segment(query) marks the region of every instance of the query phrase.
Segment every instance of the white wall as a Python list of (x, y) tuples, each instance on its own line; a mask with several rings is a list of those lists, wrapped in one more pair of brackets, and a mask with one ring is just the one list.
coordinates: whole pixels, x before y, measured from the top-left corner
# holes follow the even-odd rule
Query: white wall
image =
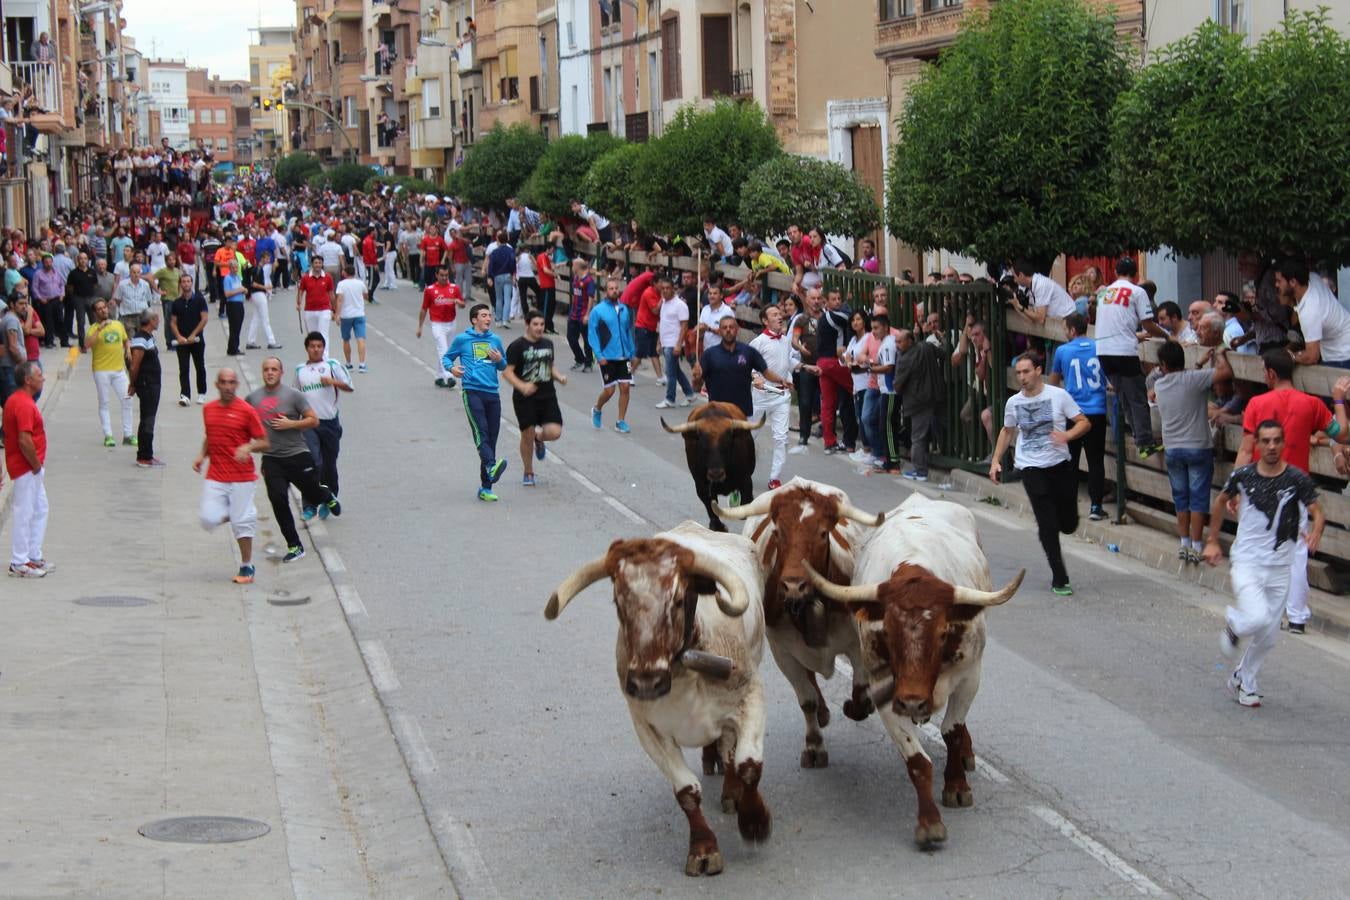
[[(562, 134), (585, 134), (587, 125), (595, 119), (593, 112), (593, 74), (589, 50), (591, 46), (591, 17), (594, 0), (557, 0), (556, 10), (558, 30), (559, 82), (559, 125)], [(572, 33), (569, 41), (569, 23)]]

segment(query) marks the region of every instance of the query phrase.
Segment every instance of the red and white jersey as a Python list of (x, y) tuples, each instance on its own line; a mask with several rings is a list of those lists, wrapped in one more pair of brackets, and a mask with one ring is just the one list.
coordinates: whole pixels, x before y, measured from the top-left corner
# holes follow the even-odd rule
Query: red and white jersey
[(462, 295), (458, 285), (451, 283), (442, 284), (436, 282), (431, 284), (425, 289), (422, 308), (428, 311), (429, 317), (432, 322), (446, 323), (455, 322), (457, 308), (462, 302)]

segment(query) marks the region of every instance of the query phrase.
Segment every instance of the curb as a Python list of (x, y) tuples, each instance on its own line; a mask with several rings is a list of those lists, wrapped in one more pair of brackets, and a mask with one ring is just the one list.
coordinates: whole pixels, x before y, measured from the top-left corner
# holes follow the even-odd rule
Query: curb
[[(1074, 536), (1077, 540), (1105, 548), (1108, 544), (1118, 547), (1118, 553), (1137, 560), (1152, 568), (1175, 577), (1180, 581), (1196, 584), (1227, 596), (1232, 596), (1229, 565), (1226, 559), (1217, 567), (1186, 565), (1175, 559), (1175, 543), (1160, 531), (1135, 523), (1122, 526), (1107, 522), (1097, 523), (1082, 518)], [(1016, 486), (992, 484), (987, 478), (964, 470), (957, 469), (950, 472), (948, 480), (953, 488), (981, 502), (996, 500), (998, 506), (1026, 519), (1034, 518), (1024, 491)], [(1350, 642), (1350, 601), (1313, 588), (1308, 599), (1311, 616), (1307, 623), (1308, 631)]]
[[(71, 347), (48, 389), (45, 389), (39, 402), (39, 412), (46, 418), (48, 408), (54, 406), (64, 392), (65, 386), (70, 379), (80, 355), (79, 349)], [(6, 475), (0, 482), (0, 526), (4, 523), (8, 516), (12, 505), (12, 480), (7, 477), (7, 473), (0, 473)]]

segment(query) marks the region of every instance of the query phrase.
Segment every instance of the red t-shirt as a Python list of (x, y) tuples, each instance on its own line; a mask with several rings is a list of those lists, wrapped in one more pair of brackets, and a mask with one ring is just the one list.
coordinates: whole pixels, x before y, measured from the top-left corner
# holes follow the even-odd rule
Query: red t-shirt
[(639, 299), (643, 293), (651, 284), (655, 277), (653, 272), (647, 271), (639, 274), (629, 281), (620, 295), (620, 302), (629, 307), (636, 315), (639, 305)]
[(635, 327), (656, 331), (659, 326), (659, 314), (662, 301), (660, 293), (649, 286), (640, 296), (635, 319)]
[(430, 320), (434, 322), (447, 323), (455, 321), (457, 307), (462, 295), (458, 286), (452, 283), (441, 285), (438, 281), (429, 285), (424, 292), (422, 308), (428, 311)]
[(245, 238), (238, 241), (235, 248), (241, 253), (250, 264), (256, 263), (255, 254), (256, 242), (251, 238)]
[(424, 236), (419, 246), (423, 253), (425, 267), (435, 268), (439, 266), (441, 260), (441, 256), (445, 249), (445, 243), (439, 235), (429, 234)]
[(548, 272), (551, 270), (551, 260), (549, 251), (545, 251), (540, 253), (535, 257), (537, 278), (539, 287), (544, 290), (551, 290), (555, 288), (556, 284), (554, 276)]
[(369, 265), (375, 264), (377, 260), (376, 245), (373, 233), (366, 235), (362, 242), (362, 254), (363, 262)]
[(326, 272), (316, 278), (313, 274), (307, 273), (301, 277), (299, 288), (304, 300), (304, 310), (309, 311), (318, 311), (331, 310), (334, 285), (332, 277)]
[(25, 390), (19, 389), (6, 401), (3, 411), (3, 432), (5, 440), (5, 456), (6, 468), (11, 480), (30, 473), (32, 469), (20, 449), (19, 434), (31, 431), (35, 452), (40, 463), (44, 463), (47, 443), (42, 415), (32, 397)]
[(446, 245), (450, 256), (451, 262), (458, 265), (465, 264), (470, 262), (469, 253), (470, 246), (468, 242), (462, 238), (454, 238)]
[(246, 401), (237, 398), (227, 405), (217, 400), (207, 403), (203, 409), (209, 465), (206, 476), (209, 480), (228, 483), (254, 481), (256, 477), (252, 456), (242, 462), (237, 461), (234, 455), (237, 449), (247, 442), (264, 436), (263, 424), (257, 411)]
[(184, 264), (191, 265), (195, 263), (196, 251), (193, 243), (189, 240), (182, 240), (177, 244), (176, 251), (180, 262)]
[[(1284, 461), (1308, 473), (1310, 465), (1310, 437), (1315, 432), (1325, 430), (1333, 420), (1333, 416), (1321, 399), (1295, 389), (1278, 389), (1253, 397), (1247, 404), (1243, 418), (1243, 431), (1254, 435), (1261, 422), (1272, 419), (1283, 425), (1285, 436)], [(1259, 457), (1259, 449), (1253, 452), (1253, 460)]]

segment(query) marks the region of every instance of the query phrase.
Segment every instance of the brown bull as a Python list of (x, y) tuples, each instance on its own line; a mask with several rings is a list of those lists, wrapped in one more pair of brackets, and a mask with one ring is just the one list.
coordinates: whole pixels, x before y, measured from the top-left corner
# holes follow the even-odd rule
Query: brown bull
[(716, 532), (728, 530), (712, 507), (716, 497), (737, 492), (742, 503), (753, 497), (752, 478), (757, 460), (752, 432), (764, 425), (764, 417), (751, 423), (740, 408), (732, 403), (713, 401), (694, 409), (684, 424), (672, 426), (661, 419), (662, 428), (671, 433), (684, 436), (687, 464), (695, 483), (696, 493), (708, 512), (710, 528)]

